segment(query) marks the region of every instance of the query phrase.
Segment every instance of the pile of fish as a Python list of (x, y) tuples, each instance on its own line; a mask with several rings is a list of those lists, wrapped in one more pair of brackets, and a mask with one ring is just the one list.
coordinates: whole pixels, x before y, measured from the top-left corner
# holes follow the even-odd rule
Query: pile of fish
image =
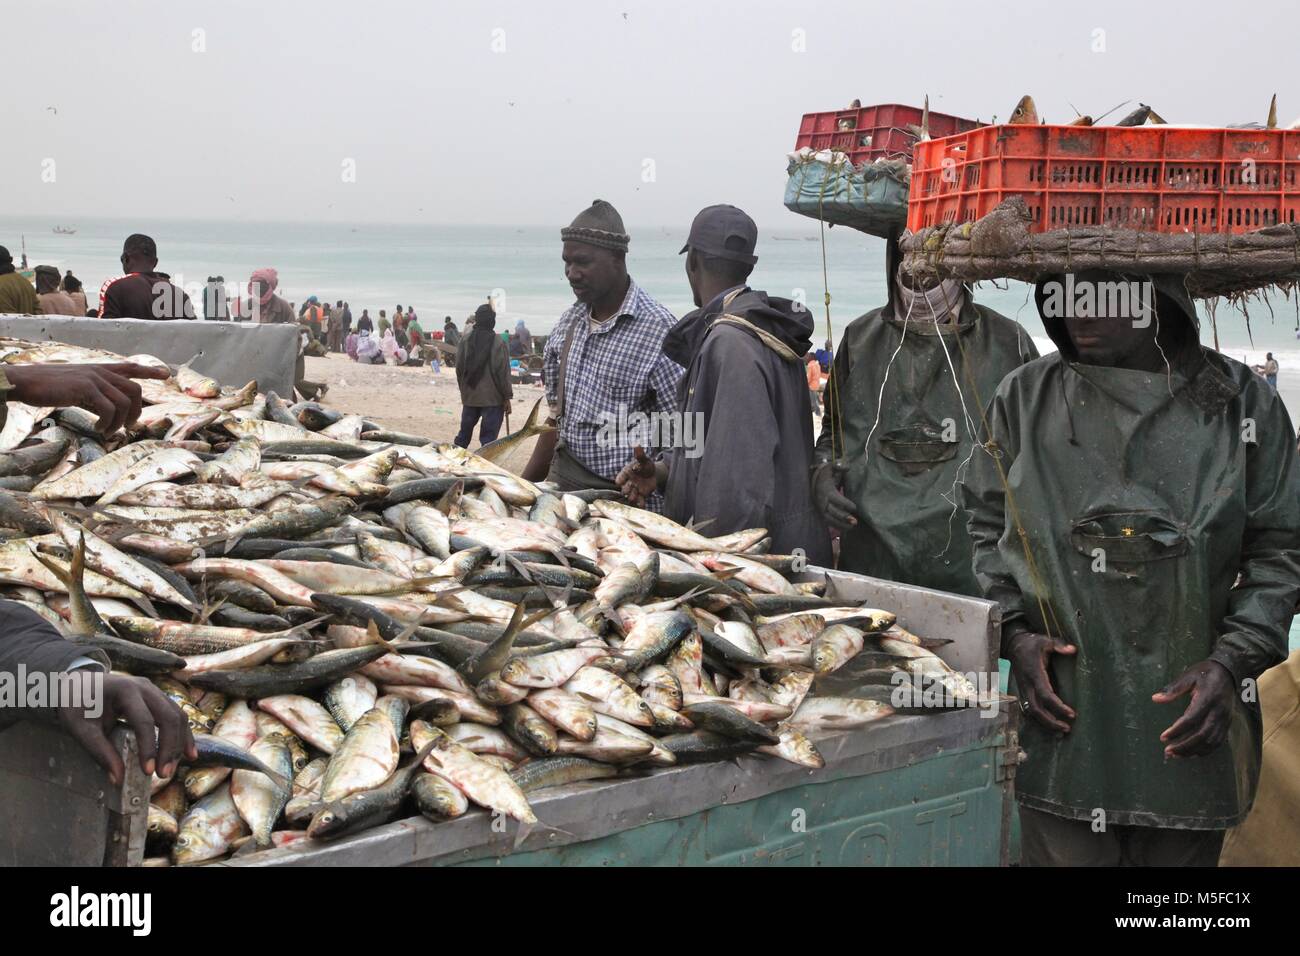
[[(9, 405), (0, 454), (0, 593), (40, 614), (69, 639), (103, 650), (116, 670), (150, 679), (182, 709), (196, 735), (200, 759), (152, 783), (147, 863), (191, 864), (298, 841), (330, 839), (417, 813), (441, 822), (479, 807), (536, 825), (528, 796), (549, 787), (752, 753), (813, 768), (824, 765), (813, 738), (886, 717), (892, 677), (915, 667), (940, 676), (957, 695), (975, 696), (924, 641), (896, 626), (893, 614), (828, 598), (823, 583), (796, 583), (797, 556), (769, 554), (763, 528), (713, 538), (597, 491), (567, 494), (523, 479), (494, 461), (515, 452), (521, 432), (474, 452), (387, 430), (315, 403), (288, 404), (252, 384), (231, 390), (183, 365), (167, 380), (140, 380), (146, 405), (125, 433), (96, 435), (94, 417), (78, 410)], [(88, 349), (0, 340), (0, 359), (7, 363), (119, 361), (119, 357)], [(844, 697), (813, 692), (851, 661), (859, 679)], [(152, 356), (128, 360), (161, 367)]]

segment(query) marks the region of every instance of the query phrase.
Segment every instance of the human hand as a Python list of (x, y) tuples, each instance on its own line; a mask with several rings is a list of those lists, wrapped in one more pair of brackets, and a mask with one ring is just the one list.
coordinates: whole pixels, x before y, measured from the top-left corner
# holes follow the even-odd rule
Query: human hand
[(624, 497), (635, 506), (642, 506), (648, 498), (657, 488), (657, 477), (655, 463), (648, 458), (643, 447), (638, 444), (634, 450), (634, 459), (626, 465), (615, 478), (615, 483), (619, 486)]
[[(188, 722), (181, 710), (147, 679), (117, 674), (103, 674), (92, 667), (74, 671), (68, 676), (84, 682), (80, 705), (60, 707), (58, 711), (59, 723), (108, 772), (111, 783), (116, 786), (122, 782), (125, 769), (108, 736), (120, 716), (134, 732), (137, 739), (141, 769), (144, 773), (166, 778), (174, 772), (182, 754), (193, 761), (198, 756)], [(96, 677), (102, 680), (102, 706), (98, 717), (87, 716), (86, 701), (94, 699), (88, 691)]]
[(1048, 666), (1051, 654), (1073, 655), (1077, 653), (1077, 648), (1061, 639), (1030, 631), (1024, 631), (1010, 639), (1007, 654), (1020, 696), (1022, 712), (1030, 716), (1049, 729), (1067, 734), (1071, 728), (1068, 722), (1076, 718), (1076, 712), (1059, 697), (1052, 686)]
[(165, 379), (170, 376), (166, 370), (133, 363), (85, 364), (47, 364), (7, 366), (3, 371), (11, 386), (9, 398), (33, 406), (77, 406), (100, 416), (96, 426), (103, 435), (114, 432), (139, 418), (143, 396), (140, 387), (132, 378)]
[(1231, 720), (1235, 682), (1230, 672), (1216, 661), (1206, 660), (1192, 665), (1180, 677), (1152, 696), (1155, 703), (1169, 703), (1190, 692), (1191, 700), (1182, 716), (1161, 734), (1160, 740), (1166, 744), (1164, 753), (1167, 758), (1199, 756), (1212, 752), (1226, 740)]
[(827, 523), (841, 530), (846, 530), (855, 526), (859, 519), (854, 503), (839, 490), (838, 485), (843, 473), (843, 468), (826, 463), (814, 472), (812, 493), (815, 506)]

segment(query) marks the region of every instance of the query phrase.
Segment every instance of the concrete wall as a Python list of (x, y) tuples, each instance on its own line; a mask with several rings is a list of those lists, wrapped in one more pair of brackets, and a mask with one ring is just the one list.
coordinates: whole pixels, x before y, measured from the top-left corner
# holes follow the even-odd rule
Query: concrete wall
[(298, 326), (283, 324), (256, 324), (192, 320), (150, 321), (131, 319), (102, 319), (53, 315), (31, 316), (0, 314), (0, 336), (33, 341), (57, 341), (79, 346), (101, 349), (124, 355), (148, 353), (176, 366), (195, 358), (191, 367), (231, 387), (240, 387), (255, 378), (261, 391), (273, 390), (286, 399), (291, 399), (299, 336)]

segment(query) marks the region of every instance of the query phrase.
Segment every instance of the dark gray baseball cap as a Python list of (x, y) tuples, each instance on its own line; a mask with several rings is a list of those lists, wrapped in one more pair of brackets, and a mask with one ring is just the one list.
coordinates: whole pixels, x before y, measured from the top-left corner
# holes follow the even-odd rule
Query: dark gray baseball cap
[(707, 207), (699, 212), (693, 220), (686, 244), (680, 250), (680, 254), (692, 249), (704, 254), (752, 265), (758, 261), (754, 252), (757, 240), (757, 227), (751, 217), (734, 205), (720, 204)]

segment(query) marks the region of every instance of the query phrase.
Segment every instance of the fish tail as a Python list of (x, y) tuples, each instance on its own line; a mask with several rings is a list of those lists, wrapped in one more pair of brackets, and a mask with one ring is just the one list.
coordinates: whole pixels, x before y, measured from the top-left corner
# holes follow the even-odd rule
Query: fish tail
[(531, 573), (517, 556), (507, 551), (503, 551), (502, 556), (507, 563), (526, 581), (531, 584), (536, 583)]
[(209, 622), (211, 615), (221, 608), (229, 600), (225, 597), (220, 597), (216, 601), (210, 603), (205, 600), (195, 614), (196, 619), (194, 624), (205, 625)]

